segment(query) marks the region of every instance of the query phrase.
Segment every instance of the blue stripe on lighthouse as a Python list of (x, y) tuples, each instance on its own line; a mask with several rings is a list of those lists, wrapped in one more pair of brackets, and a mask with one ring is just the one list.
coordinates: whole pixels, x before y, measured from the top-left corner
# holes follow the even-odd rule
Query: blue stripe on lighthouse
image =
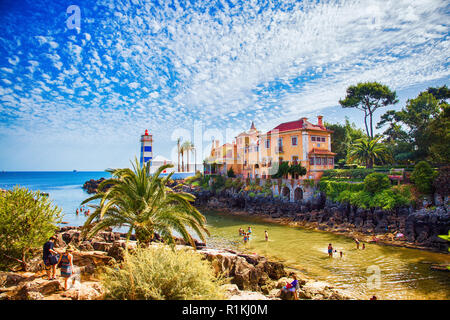
[(152, 159), (152, 157), (144, 157), (144, 162), (146, 162)]

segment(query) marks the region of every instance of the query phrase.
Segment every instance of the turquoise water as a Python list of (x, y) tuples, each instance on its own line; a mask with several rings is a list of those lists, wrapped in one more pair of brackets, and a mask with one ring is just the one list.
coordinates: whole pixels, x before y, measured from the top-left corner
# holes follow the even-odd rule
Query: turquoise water
[[(9, 190), (16, 186), (25, 187), (34, 191), (38, 191), (48, 193), (50, 198), (56, 205), (62, 209), (64, 222), (71, 226), (80, 226), (84, 224), (85, 216), (81, 214), (77, 216), (76, 209), (80, 207), (81, 202), (91, 196), (82, 189), (82, 185), (87, 181), (91, 179), (110, 178), (110, 173), (103, 171), (81, 171), (77, 172), (67, 171), (52, 171), (48, 172), (32, 171), (30, 172), (0, 172), (0, 188)], [(192, 173), (176, 173), (171, 177), (174, 179), (184, 178), (186, 176), (192, 175)]]
[(0, 172), (0, 188), (9, 190), (16, 186), (25, 187), (34, 191), (38, 191), (48, 193), (50, 198), (56, 205), (62, 209), (63, 215), (63, 221), (72, 226), (79, 226), (83, 224), (85, 220), (84, 215), (76, 216), (76, 210), (82, 201), (90, 196), (82, 189), (82, 185), (88, 180), (92, 179), (109, 178), (110, 174), (103, 171), (97, 172)]

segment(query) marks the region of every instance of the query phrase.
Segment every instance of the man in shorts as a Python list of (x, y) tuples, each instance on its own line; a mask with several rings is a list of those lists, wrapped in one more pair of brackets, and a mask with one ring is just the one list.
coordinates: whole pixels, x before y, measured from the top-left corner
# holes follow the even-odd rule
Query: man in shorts
[(55, 279), (56, 279), (56, 267), (58, 259), (58, 257), (54, 257), (52, 258), (53, 255), (58, 255), (58, 252), (54, 250), (54, 244), (56, 240), (56, 236), (53, 236), (44, 244), (43, 249), (43, 259), (46, 271), (48, 278), (48, 280)]

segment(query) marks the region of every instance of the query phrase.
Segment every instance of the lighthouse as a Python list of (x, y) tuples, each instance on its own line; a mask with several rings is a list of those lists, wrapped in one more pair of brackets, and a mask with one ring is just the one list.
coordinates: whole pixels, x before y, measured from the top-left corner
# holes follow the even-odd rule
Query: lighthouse
[(152, 139), (152, 135), (149, 135), (148, 131), (146, 128), (144, 135), (141, 135), (141, 144), (140, 163), (141, 167), (150, 160), (150, 164), (151, 166), (152, 158), (152, 144), (153, 140)]

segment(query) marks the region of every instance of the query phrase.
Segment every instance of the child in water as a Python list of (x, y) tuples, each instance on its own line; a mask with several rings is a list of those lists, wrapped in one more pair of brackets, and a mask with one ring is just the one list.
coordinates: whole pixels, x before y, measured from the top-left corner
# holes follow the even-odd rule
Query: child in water
[(331, 242), (328, 247), (328, 252), (330, 259), (333, 255), (333, 248)]
[(244, 233), (244, 236), (243, 239), (245, 245), (247, 243), (249, 239), (247, 234)]

